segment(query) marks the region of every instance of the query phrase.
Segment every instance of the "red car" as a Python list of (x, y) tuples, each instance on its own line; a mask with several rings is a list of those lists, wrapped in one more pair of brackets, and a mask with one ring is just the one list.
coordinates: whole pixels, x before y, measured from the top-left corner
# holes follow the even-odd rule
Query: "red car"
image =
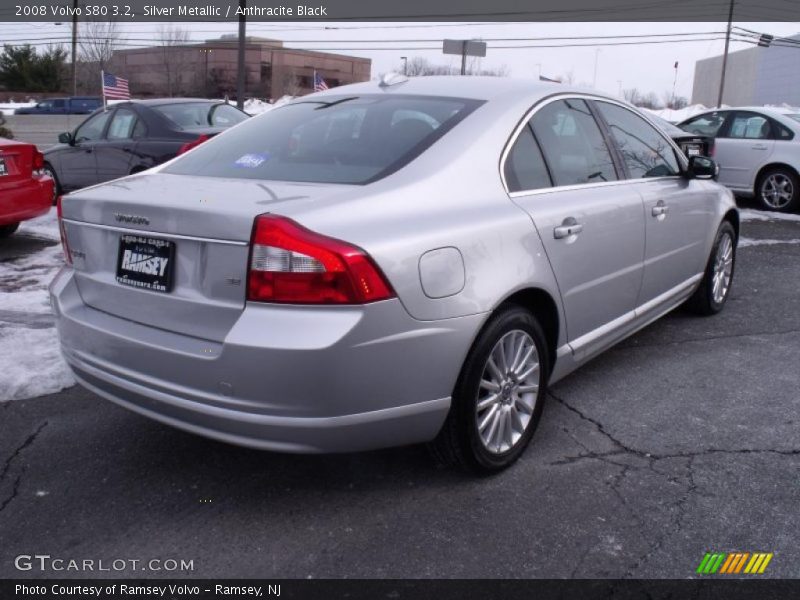
[(0, 239), (9, 236), (16, 231), (21, 221), (37, 217), (48, 212), (52, 205), (54, 181), (41, 173), (44, 163), (43, 156), (33, 144), (9, 140), (0, 138)]

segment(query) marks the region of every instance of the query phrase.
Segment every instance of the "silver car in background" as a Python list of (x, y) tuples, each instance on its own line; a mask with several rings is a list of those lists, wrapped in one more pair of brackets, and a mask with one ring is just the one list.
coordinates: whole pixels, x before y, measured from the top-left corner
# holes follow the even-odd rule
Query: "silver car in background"
[(800, 207), (800, 124), (800, 109), (776, 107), (739, 107), (703, 112), (682, 122), (677, 125), (686, 131), (711, 137), (713, 141), (711, 154), (720, 167), (719, 182), (739, 194), (745, 196), (755, 196), (764, 209), (784, 212), (797, 211)]
[(503, 78), (428, 77), (351, 85), (308, 96), (235, 127), (164, 166), (63, 197), (58, 208), (68, 266), (55, 279), (50, 289), (64, 356), (82, 385), (117, 404), (175, 427), (236, 444), (285, 452), (340, 452), (428, 442), (439, 459), (488, 473), (508, 466), (524, 451), (540, 418), (547, 387), (615, 343), (683, 303), (706, 315), (721, 311), (731, 290), (739, 221), (731, 192), (713, 182), (716, 167), (709, 157), (686, 158), (670, 139), (632, 107), (607, 97), (566, 87)]

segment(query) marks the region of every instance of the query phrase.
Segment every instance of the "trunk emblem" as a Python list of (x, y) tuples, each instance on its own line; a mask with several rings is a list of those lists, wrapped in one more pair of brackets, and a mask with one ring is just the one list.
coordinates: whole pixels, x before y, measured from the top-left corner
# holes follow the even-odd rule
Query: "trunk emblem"
[(130, 215), (118, 213), (114, 213), (114, 217), (117, 222), (129, 224), (144, 225), (149, 225), (150, 223), (149, 219), (145, 217), (136, 215)]

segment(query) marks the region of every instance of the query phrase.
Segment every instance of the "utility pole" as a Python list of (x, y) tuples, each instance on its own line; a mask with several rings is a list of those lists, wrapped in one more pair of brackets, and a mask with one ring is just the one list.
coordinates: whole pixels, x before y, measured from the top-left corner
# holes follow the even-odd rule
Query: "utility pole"
[(677, 77), (678, 71), (679, 63), (677, 60), (674, 64), (674, 78), (673, 82), (671, 98), (671, 102), (673, 106), (667, 108), (674, 108), (676, 96), (675, 92), (676, 88)]
[(245, 55), (246, 33), (246, 20), (245, 16), (246, 0), (239, 0), (239, 8), (241, 9), (239, 17), (238, 46), (238, 59), (237, 82), (237, 107), (242, 110), (244, 106), (245, 82)]
[(594, 71), (593, 80), (593, 87), (596, 88), (597, 82), (597, 77), (598, 59), (601, 49), (597, 48), (595, 51)]
[(722, 63), (721, 77), (717, 104), (717, 108), (721, 108), (723, 99), (724, 88), (725, 84), (726, 70), (731, 32), (735, 0), (730, 0), (728, 22), (726, 34), (724, 51)]
[(407, 77), (407, 67), (408, 57), (404, 56), (400, 57), (403, 62), (403, 75)]
[(71, 76), (72, 84), (72, 95), (77, 97), (77, 73), (76, 69), (77, 53), (77, 36), (78, 18), (77, 14), (78, 4), (78, 0), (73, 0), (73, 9), (71, 52), (72, 52)]
[(467, 46), (467, 40), (462, 41), (462, 54), (461, 69), (460, 73), (463, 77), (466, 73), (466, 68)]

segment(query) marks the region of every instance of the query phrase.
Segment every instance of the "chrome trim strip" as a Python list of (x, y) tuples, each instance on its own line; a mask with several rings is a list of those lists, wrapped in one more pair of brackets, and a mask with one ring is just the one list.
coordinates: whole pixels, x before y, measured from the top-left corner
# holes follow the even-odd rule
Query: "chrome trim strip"
[(248, 246), (249, 242), (211, 238), (206, 238), (153, 231), (133, 229), (115, 226), (98, 224), (69, 219), (62, 219), (67, 223), (98, 229), (115, 231), (140, 235), (152, 235), (156, 237), (162, 237), (174, 239), (212, 243), (224, 244), (238, 246)]

